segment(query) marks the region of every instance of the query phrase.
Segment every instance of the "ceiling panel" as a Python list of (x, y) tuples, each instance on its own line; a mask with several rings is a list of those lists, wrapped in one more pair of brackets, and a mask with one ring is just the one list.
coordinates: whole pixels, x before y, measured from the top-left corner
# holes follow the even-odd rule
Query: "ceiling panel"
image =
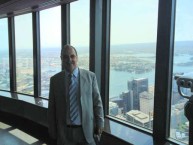
[(55, 6), (75, 1), (77, 0), (1, 0), (0, 3), (0, 18), (5, 17), (16, 15), (33, 11), (36, 11), (44, 9)]

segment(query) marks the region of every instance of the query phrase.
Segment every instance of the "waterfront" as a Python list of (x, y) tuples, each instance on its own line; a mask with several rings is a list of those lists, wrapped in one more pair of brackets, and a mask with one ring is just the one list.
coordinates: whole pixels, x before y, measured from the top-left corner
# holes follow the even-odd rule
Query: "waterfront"
[[(112, 98), (116, 97), (120, 100), (124, 93), (128, 91), (128, 81), (135, 79), (145, 78), (149, 84), (144, 87), (148, 87), (147, 91), (150, 91), (146, 94), (152, 95), (151, 104), (153, 104), (155, 75), (155, 49), (151, 48), (143, 50), (136, 51), (135, 49), (127, 49), (124, 51), (120, 46), (120, 49), (112, 50), (110, 56), (110, 69), (109, 96), (111, 103), (114, 103), (118, 108), (118, 115), (109, 114), (118, 118), (123, 119), (129, 121), (124, 114), (131, 110), (127, 110), (127, 112), (123, 112), (123, 106), (118, 106), (118, 102), (114, 101), (114, 102)], [(25, 51), (21, 51), (21, 52), (17, 54), (16, 61), (17, 71), (16, 69), (17, 85), (17, 91), (28, 94), (33, 94), (33, 59), (31, 55)], [(61, 70), (61, 63), (59, 55), (59, 48), (57, 52), (56, 49), (50, 51), (45, 49), (42, 53), (41, 58), (41, 97), (48, 98), (50, 77), (55, 74)], [(172, 94), (175, 94), (171, 97), (173, 98), (177, 97), (174, 104), (171, 108), (171, 128), (178, 130), (170, 135), (174, 138), (175, 133), (178, 133), (181, 126), (183, 126), (187, 121), (183, 113), (183, 107), (178, 108), (180, 101), (183, 106), (186, 101), (179, 97), (179, 95), (173, 86)], [(179, 53), (175, 52), (174, 58), (173, 69), (174, 74), (177, 73), (186, 73), (193, 72), (193, 51), (185, 51), (182, 53), (180, 49)], [(8, 53), (6, 54), (0, 53), (0, 89), (9, 89), (9, 60)], [(89, 55), (81, 52), (79, 56), (79, 64), (81, 68), (88, 69), (89, 63)], [(134, 101), (140, 102), (139, 93), (132, 98), (137, 98), (139, 99)], [(149, 105), (150, 111), (153, 111), (153, 106)], [(133, 103), (132, 101), (128, 101), (122, 103)], [(179, 126), (176, 125), (176, 119), (178, 122)], [(178, 119), (183, 117), (183, 120)], [(180, 132), (184, 132), (181, 129)], [(140, 84), (138, 87), (141, 88)], [(147, 129), (151, 129), (151, 127)], [(133, 108), (130, 109), (133, 110)], [(153, 115), (152, 118), (153, 121)]]
[[(134, 53), (130, 51), (126, 53), (112, 54), (111, 58), (109, 90), (109, 96), (110, 98), (119, 96), (122, 92), (128, 91), (127, 86), (127, 82), (133, 79), (148, 78), (148, 85), (154, 87), (155, 77), (155, 53)], [(52, 51), (48, 51), (42, 55), (41, 62), (41, 81), (42, 95), (47, 98), (48, 97), (49, 83), (49, 78), (53, 75), (61, 70), (60, 58), (54, 54), (59, 54), (59, 52), (55, 53)], [(26, 87), (32, 87), (33, 83), (28, 81), (33, 81), (33, 70), (32, 72), (33, 66), (33, 60), (26, 55), (23, 57), (18, 57), (17, 62), (17, 71), (20, 75), (17, 79), (22, 89), (26, 86), (26, 83), (31, 84)], [(175, 54), (173, 72), (176, 73), (180, 73), (185, 72), (183, 73), (193, 72), (193, 68), (192, 55), (187, 53), (181, 54), (177, 53), (179, 54)], [(8, 55), (2, 55), (0, 63), (2, 69), (0, 71), (0, 86), (4, 86), (4, 87), (8, 86), (9, 80)], [(85, 55), (81, 53), (79, 57), (79, 63), (81, 67), (88, 69), (89, 55), (87, 54)], [(129, 60), (134, 64), (131, 66), (126, 66), (125, 69), (119, 70), (115, 69), (113, 65), (119, 66), (123, 63), (130, 63)], [(133, 71), (131, 72), (127, 71), (127, 67), (134, 70), (137, 68), (141, 69), (140, 73)], [(151, 70), (148, 71), (144, 71), (143, 67), (140, 68), (140, 65), (143, 66), (151, 67)], [(33, 89), (30, 89), (32, 95), (33, 93)], [(22, 52), (20, 55), (23, 56)], [(29, 92), (26, 89), (24, 90)]]
[[(128, 91), (127, 86), (127, 81), (129, 81), (133, 79), (146, 78), (148, 78), (148, 82), (149, 86), (154, 86), (155, 78), (155, 69), (150, 70), (152, 71), (141, 73), (130, 73), (126, 71), (117, 71), (113, 69), (111, 69), (110, 72), (110, 79), (109, 98), (118, 96), (123, 92)], [(193, 69), (192, 64), (193, 66), (192, 59), (192, 55), (188, 54), (177, 54), (179, 55), (175, 55), (174, 59), (174, 63), (173, 70), (174, 74), (177, 73), (186, 73), (193, 72)], [(179, 65), (179, 64), (183, 62), (184, 63), (190, 62), (191, 65), (190, 66), (186, 65), (187, 66)], [(139, 53), (136, 55), (144, 57), (145, 54), (141, 54)], [(148, 54), (147, 57), (149, 56)], [(147, 59), (146, 57), (145, 59)]]

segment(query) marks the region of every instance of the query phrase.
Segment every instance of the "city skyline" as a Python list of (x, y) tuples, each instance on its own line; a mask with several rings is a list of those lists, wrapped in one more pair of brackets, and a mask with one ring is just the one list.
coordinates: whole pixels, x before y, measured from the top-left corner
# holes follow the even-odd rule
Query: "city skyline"
[[(156, 47), (158, 15), (158, 0), (144, 0), (140, 1), (127, 0), (114, 0), (111, 2), (110, 43), (110, 66), (109, 83), (109, 97), (109, 114), (119, 119), (133, 123), (146, 128), (152, 130), (153, 116), (154, 115), (152, 110), (153, 106), (155, 74)], [(61, 46), (61, 10), (60, 6), (40, 11), (40, 15), (41, 57), (41, 95), (48, 99), (49, 83), (49, 78), (53, 75), (61, 70), (60, 54)], [(193, 22), (192, 9), (193, 0), (185, 0), (183, 1), (176, 1), (175, 28), (174, 50), (173, 61), (173, 75), (176, 73), (182, 73), (193, 72), (192, 66), (193, 62), (193, 29), (190, 28)], [(15, 17), (16, 49), (16, 73), (17, 89), (22, 93), (33, 94), (33, 61), (32, 56), (33, 52), (32, 21), (32, 13), (21, 15)], [(89, 44), (90, 24), (89, 7), (90, 5), (88, 0), (81, 0), (71, 4), (70, 19), (71, 44), (77, 48), (80, 59), (79, 62), (80, 66), (89, 69)], [(183, 106), (187, 100), (182, 98), (179, 94), (174, 79), (171, 92), (170, 137), (186, 143), (188, 142), (188, 123), (186, 118), (183, 113)], [(0, 61), (1, 68), (0, 72), (0, 87), (9, 88), (9, 57), (8, 26), (7, 19), (0, 19)], [(144, 78), (148, 83), (139, 85), (135, 87), (128, 89), (128, 81)], [(6, 56), (1, 53), (4, 50), (6, 51)], [(140, 88), (146, 88), (142, 91), (139, 91)]]
[[(152, 130), (152, 126), (153, 116), (149, 118), (150, 122), (146, 118), (145, 124), (141, 124), (137, 118), (135, 115), (135, 120), (131, 121), (133, 114), (137, 113), (142, 114), (138, 116), (140, 117), (147, 118), (148, 114), (143, 112), (144, 113), (138, 112), (134, 112), (131, 110), (141, 110), (140, 102), (145, 105), (145, 102), (140, 99), (142, 94), (139, 93), (144, 93), (149, 95), (153, 93), (148, 92), (154, 89), (154, 84), (154, 80), (148, 80), (151, 78), (146, 78), (147, 82), (145, 86), (146, 86), (144, 91), (133, 92), (128, 90), (128, 82), (136, 79), (140, 79), (145, 77), (143, 71), (138, 74), (137, 72), (133, 73), (127, 71), (129, 70), (117, 70), (116, 68), (115, 72), (122, 73), (120, 72), (127, 74), (127, 78), (119, 78), (119, 82), (118, 84), (122, 84), (121, 87), (122, 89), (124, 85), (126, 89), (121, 91), (121, 89), (116, 89), (116, 86), (110, 90), (110, 94), (112, 90), (117, 90), (119, 91), (117, 95), (109, 95), (110, 101), (120, 104), (114, 104), (115, 107), (111, 109), (118, 108), (113, 111), (108, 110), (113, 114), (109, 114), (121, 119), (132, 122)], [(41, 70), (42, 80), (41, 79), (42, 84), (41, 89), (43, 97), (48, 97), (49, 89), (49, 78), (56, 73), (60, 71), (60, 60), (57, 54), (54, 54), (52, 48), (51, 51), (46, 51), (46, 53), (41, 56), (41, 63), (43, 63)], [(18, 53), (16, 62), (23, 68), (18, 70), (22, 72), (18, 72), (21, 76), (17, 79), (20, 83), (20, 87), (18, 88), (20, 92), (29, 93), (33, 94), (33, 71), (29, 71), (33, 68), (33, 63), (32, 55), (30, 59), (29, 56), (31, 55), (26, 55), (26, 51), (25, 53)], [(124, 54), (117, 54), (114, 56), (112, 56), (111, 65), (111, 73), (112, 75), (113, 66), (120, 66), (125, 63), (119, 63), (125, 61), (130, 62), (134, 62), (143, 63), (147, 61), (135, 61), (137, 55), (137, 59), (147, 60), (154, 60), (156, 57), (150, 57), (149, 53), (143, 55), (143, 51), (138, 53), (131, 53), (131, 51), (127, 53), (121, 52)], [(176, 105), (181, 99), (178, 94), (174, 95), (179, 99), (174, 99), (175, 102), (172, 102)], [(142, 77), (128, 78), (128, 74), (132, 74), (136, 76), (140, 76)], [(136, 70), (137, 63), (130, 68)], [(110, 88), (114, 86), (111, 84), (117, 84), (113, 81), (110, 85)], [(172, 122), (174, 127), (178, 127), (175, 122)], [(82, 63), (83, 67), (84, 65), (88, 61), (83, 61)], [(7, 63), (7, 67), (4, 63), (4, 68), (9, 68)], [(120, 82), (121, 79), (125, 80), (125, 83)], [(149, 71), (154, 73), (155, 68)], [(189, 57), (187, 62), (191, 61), (191, 57)], [(0, 71), (0, 76), (5, 73)], [(148, 46), (143, 48), (146, 49), (149, 51)], [(125, 57), (132, 59), (130, 60), (126, 60)], [(183, 54), (175, 54), (180, 58), (179, 56)], [(173, 65), (176, 65), (181, 62), (182, 61), (177, 61), (178, 63)], [(133, 96), (129, 100), (128, 96)], [(88, 55), (83, 55), (84, 57), (88, 57)], [(183, 58), (187, 58), (186, 54)], [(183, 68), (185, 66), (178, 66)], [(176, 112), (172, 110), (173, 114)], [(176, 117), (174, 114), (173, 116), (175, 119)], [(184, 54), (188, 53), (187, 50)], [(130, 55), (133, 57), (127, 57)], [(5, 59), (3, 62), (7, 62)], [(0, 65), (3, 65), (1, 61)], [(113, 80), (110, 78), (110, 82)], [(27, 83), (27, 86), (23, 85)], [(177, 92), (174, 89), (173, 92)], [(125, 112), (123, 108), (126, 108)], [(8, 54), (7, 56), (6, 55), (8, 61)], [(135, 101), (137, 103), (134, 103), (134, 99)], [(150, 111), (152, 115), (152, 113), (154, 112)], [(135, 46), (139, 47), (140, 45)], [(79, 60), (80, 62), (83, 60)], [(123, 101), (121, 104), (121, 100)], [(116, 77), (113, 78), (116, 79)], [(138, 104), (138, 106), (135, 105)], [(20, 51), (23, 52), (25, 51)], [(186, 59), (181, 59), (184, 60)], [(153, 84), (153, 85), (148, 84)], [(133, 101), (133, 106), (132, 104)], [(151, 110), (154, 108), (150, 109)], [(183, 120), (186, 121), (188, 120)]]

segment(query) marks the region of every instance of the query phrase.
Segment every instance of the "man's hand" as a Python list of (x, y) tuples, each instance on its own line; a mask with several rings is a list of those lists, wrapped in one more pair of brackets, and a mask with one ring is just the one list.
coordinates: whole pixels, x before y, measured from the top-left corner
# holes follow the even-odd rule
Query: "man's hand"
[(95, 127), (94, 134), (94, 139), (96, 143), (99, 143), (101, 138), (101, 135), (103, 131), (103, 128)]
[(95, 132), (95, 134), (100, 135), (101, 135), (104, 129), (102, 128), (96, 127)]

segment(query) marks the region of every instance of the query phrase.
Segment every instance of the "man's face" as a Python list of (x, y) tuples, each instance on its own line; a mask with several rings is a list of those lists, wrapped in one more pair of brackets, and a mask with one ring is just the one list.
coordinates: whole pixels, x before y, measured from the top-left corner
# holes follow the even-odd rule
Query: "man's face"
[(62, 65), (65, 69), (71, 73), (73, 72), (73, 71), (77, 66), (78, 58), (74, 49), (70, 47), (67, 47), (63, 52), (62, 56), (61, 54)]

